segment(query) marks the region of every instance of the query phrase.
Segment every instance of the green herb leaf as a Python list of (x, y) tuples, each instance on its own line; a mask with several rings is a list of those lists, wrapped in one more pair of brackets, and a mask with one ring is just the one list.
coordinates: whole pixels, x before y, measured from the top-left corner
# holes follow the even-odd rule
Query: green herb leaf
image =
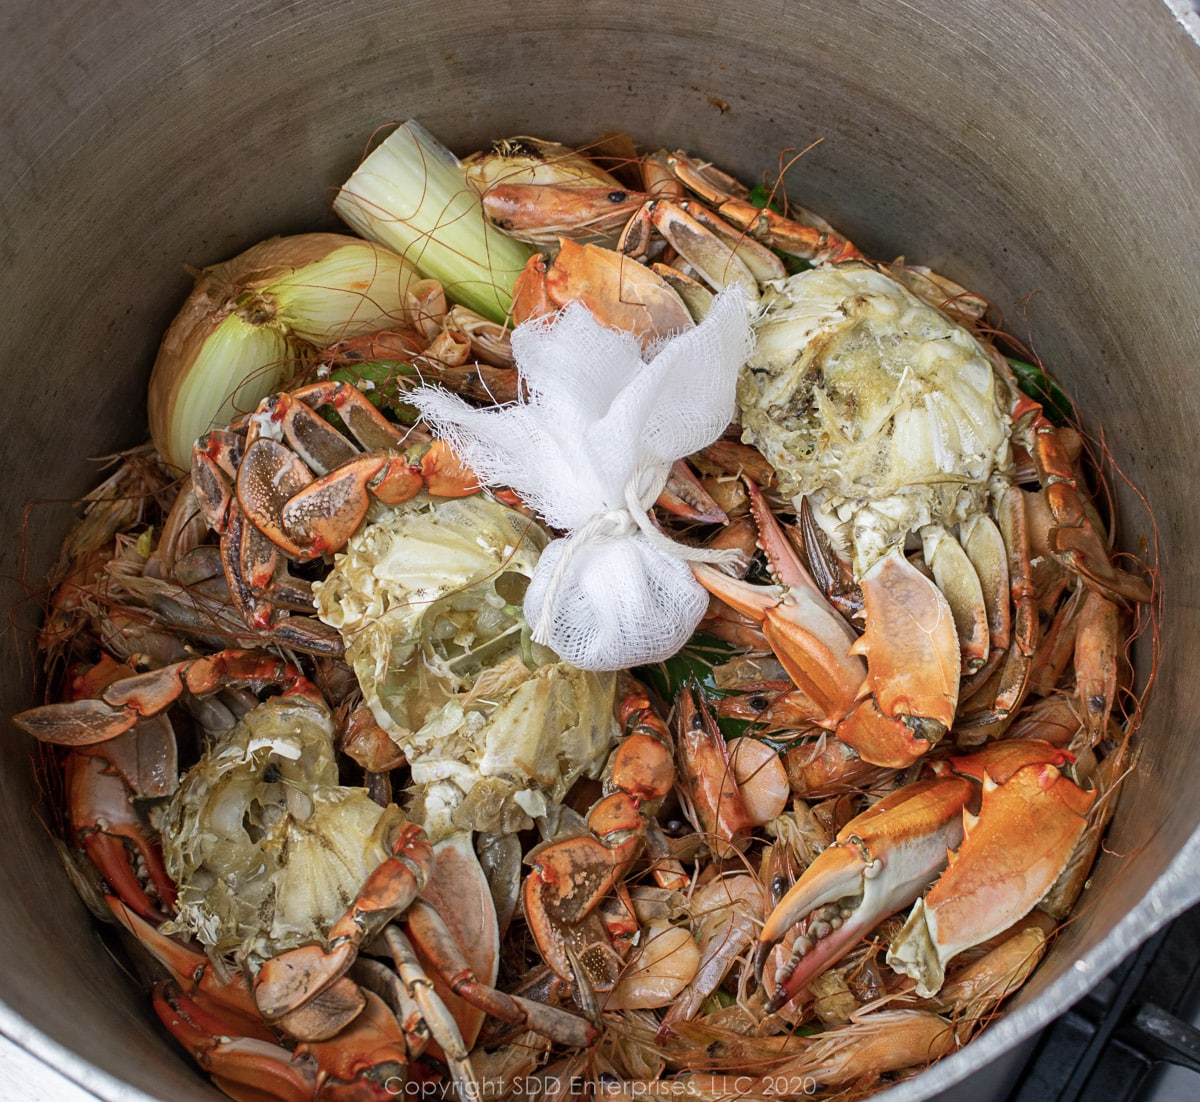
[(670, 700), (687, 685), (697, 684), (707, 695), (717, 697), (726, 695), (726, 691), (717, 687), (713, 678), (713, 668), (737, 656), (740, 649), (715, 637), (699, 631), (674, 656), (662, 662), (640, 668), (635, 672), (665, 699)]
[(1013, 357), (1007, 357), (1022, 392), (1042, 404), (1045, 415), (1052, 424), (1060, 426), (1072, 422), (1074, 417), (1072, 402), (1064, 390), (1037, 366)]
[[(741, 648), (703, 632), (697, 632), (680, 651), (666, 661), (639, 668), (633, 672), (669, 703), (685, 685), (697, 688), (708, 697), (715, 698), (731, 695), (731, 691), (717, 686), (713, 676), (713, 669), (743, 653)], [(742, 736), (751, 731), (754, 725), (751, 721), (717, 717), (717, 725), (726, 739)]]
[(755, 186), (750, 189), (750, 202), (756, 207), (761, 209), (768, 208), (778, 213), (783, 213), (775, 203), (774, 204), (772, 190), (760, 184)]

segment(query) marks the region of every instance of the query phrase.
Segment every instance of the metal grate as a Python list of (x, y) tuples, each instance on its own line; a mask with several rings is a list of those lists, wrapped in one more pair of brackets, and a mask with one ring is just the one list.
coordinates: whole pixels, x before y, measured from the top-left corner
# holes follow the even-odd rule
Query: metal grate
[[(1200, 1011), (1200, 910), (1197, 906), (1151, 939), (1073, 1008), (1044, 1031), (1007, 1102), (1173, 1102), (1200, 1099), (1200, 1031), (1191, 1023)], [(1164, 1065), (1176, 1065), (1165, 1076)]]

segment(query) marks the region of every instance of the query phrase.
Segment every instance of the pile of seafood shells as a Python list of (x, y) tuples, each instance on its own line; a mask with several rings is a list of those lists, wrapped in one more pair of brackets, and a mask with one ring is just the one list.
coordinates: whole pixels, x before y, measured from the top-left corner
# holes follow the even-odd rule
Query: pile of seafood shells
[[(1057, 385), (990, 323), (986, 302), (933, 271), (872, 260), (811, 211), (777, 205), (684, 152), (640, 153), (613, 136), (589, 150), (514, 139), (463, 162), (485, 220), (537, 249), (513, 290), (513, 325), (576, 303), (652, 345), (703, 318), (715, 292), (735, 281), (749, 294), (757, 346), (739, 381), (737, 417), (723, 437), (675, 468), (653, 514), (675, 540), (743, 553), (738, 571), (694, 567), (712, 602), (693, 642), (669, 663), (603, 675), (577, 670), (534, 641), (519, 605), (530, 571), (552, 533), (505, 487), (482, 488), (404, 407), (405, 388), (432, 380), (482, 405), (520, 394), (506, 333), (415, 280), (392, 327), (330, 344), (299, 342), (288, 388), (199, 440), (187, 477), (147, 446), (118, 457), (62, 550), (40, 639), (49, 702), (16, 718), (41, 741), (65, 862), (84, 899), (157, 974), (152, 1000), (163, 1025), (231, 1098), (393, 1098), (408, 1083), (438, 1082), (461, 1099), (667, 1080), (703, 1097), (862, 1097), (963, 1046), (1025, 981), (1078, 901), (1133, 754), (1141, 703), (1125, 655), (1155, 608), (1149, 570), (1111, 552), (1101, 475)], [(302, 442), (315, 421), (343, 438), (349, 459), (316, 460)], [(326, 524), (288, 527), (291, 517), (324, 511)], [(286, 485), (278, 503), (249, 487)]]

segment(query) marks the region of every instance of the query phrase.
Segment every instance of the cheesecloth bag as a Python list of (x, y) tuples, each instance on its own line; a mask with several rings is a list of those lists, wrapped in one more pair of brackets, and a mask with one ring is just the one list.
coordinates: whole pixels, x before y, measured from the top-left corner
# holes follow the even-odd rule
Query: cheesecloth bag
[(523, 604), (534, 638), (573, 665), (587, 670), (612, 670), (663, 660), (678, 651), (692, 633), (707, 607), (707, 594), (692, 574), (689, 561), (730, 563), (738, 554), (693, 548), (669, 539), (647, 514), (664, 486), (672, 463), (718, 439), (734, 416), (736, 378), (753, 345), (744, 293), (733, 286), (719, 293), (703, 323), (653, 346), (645, 363), (638, 341), (629, 333), (604, 327), (580, 304), (569, 305), (553, 317), (524, 323), (513, 332), (512, 347), (522, 381), (521, 398), (506, 406), (478, 409), (434, 386), (417, 389), (406, 397), (486, 484), (509, 486), (552, 527), (568, 533), (547, 546), (535, 567)]

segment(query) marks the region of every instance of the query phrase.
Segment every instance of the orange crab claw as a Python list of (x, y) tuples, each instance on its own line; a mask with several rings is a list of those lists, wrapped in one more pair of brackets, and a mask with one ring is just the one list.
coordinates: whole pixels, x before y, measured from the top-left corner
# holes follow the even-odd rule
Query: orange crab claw
[(366, 1009), (352, 1024), (329, 1041), (307, 1043), (290, 1050), (279, 1044), (272, 1030), (261, 1020), (214, 1004), (202, 993), (187, 993), (176, 981), (165, 980), (156, 987), (153, 1000), (156, 1013), (169, 1031), (211, 1076), (215, 1085), (239, 1102), (377, 1102), (396, 1097), (409, 1078), (406, 1039), (395, 1017), (379, 997), (366, 992)]
[(960, 776), (965, 776), (981, 783), (987, 778), (997, 785), (1004, 785), (1019, 771), (1030, 765), (1050, 765), (1060, 769), (1074, 763), (1075, 759), (1071, 753), (1041, 738), (1014, 738), (997, 741), (978, 751), (965, 755), (951, 756), (947, 767)]
[(959, 646), (949, 603), (933, 583), (908, 563), (899, 549), (881, 558), (861, 580), (867, 628), (860, 638), (824, 597), (775, 520), (756, 485), (746, 482), (763, 549), (781, 586), (758, 586), (730, 577), (704, 564), (692, 566), (697, 578), (715, 596), (762, 624), (763, 634), (791, 678), (821, 712), (816, 722), (853, 747), (868, 764), (903, 769), (917, 759), (950, 728), (957, 704), (960, 672)]
[(729, 576), (703, 563), (692, 568), (703, 585), (714, 595), (740, 613), (762, 625), (763, 634), (791, 678), (823, 714), (825, 724), (834, 725), (851, 710), (855, 696), (865, 677), (865, 662), (850, 652), (857, 638), (853, 630), (825, 600), (777, 524), (756, 485), (746, 482), (759, 531), (759, 541), (781, 586), (757, 586)]
[[(243, 497), (243, 507), (271, 540), (299, 561), (306, 561), (344, 546), (365, 518), (373, 497), (388, 504), (398, 504), (415, 496), (425, 486), (420, 471), (401, 456), (364, 455), (346, 463), (295, 492), (278, 509), (278, 525), (265, 515), (251, 511)], [(240, 471), (243, 476), (252, 466), (253, 447)], [(242, 480), (239, 476), (239, 498)]]
[(760, 982), (767, 957), (791, 927), (808, 917), (806, 929), (795, 941), (791, 957), (782, 963), (773, 977), (776, 987), (767, 1009), (774, 1012), (801, 993), (814, 977), (850, 951), (861, 938), (883, 919), (909, 905), (947, 863), (947, 851), (962, 839), (962, 812), (973, 792), (973, 785), (965, 778), (951, 776), (917, 783), (895, 791), (846, 824), (833, 843), (817, 857), (768, 918), (760, 934), (755, 965)]
[[(893, 968), (916, 979), (918, 995), (929, 997), (942, 987), (946, 964), (957, 954), (992, 937), (1023, 917), (1040, 901), (1066, 867), (1085, 828), (1095, 792), (1085, 792), (1067, 778), (1053, 762), (1068, 760), (1070, 756), (1044, 743), (1024, 739), (1026, 746), (1014, 748), (1002, 746), (994, 756), (989, 751), (953, 762), (955, 770), (982, 772), (983, 793), (979, 816), (964, 815), (965, 838), (946, 871), (922, 901), (918, 899), (901, 932), (889, 949), (887, 960)], [(1013, 846), (1013, 837), (1022, 839), (1022, 845)]]
[(480, 490), (479, 478), (443, 440), (435, 440), (420, 461), (419, 466), (426, 490), (435, 497), (452, 498), (472, 496)]
[(572, 302), (580, 302), (604, 325), (632, 332), (645, 346), (671, 333), (692, 327), (694, 323), (682, 299), (660, 276), (641, 263), (616, 251), (560, 239), (558, 254), (551, 260), (539, 253), (532, 257), (514, 285), (513, 300), (514, 321), (518, 324), (550, 313)]
[(608, 990), (617, 979), (615, 963), (603, 948), (606, 942), (603, 924), (595, 912), (601, 901), (615, 888), (644, 845), (642, 818), (636, 802), (626, 793), (618, 792), (604, 798), (593, 809), (587, 820), (593, 833), (563, 840), (551, 841), (530, 852), (532, 867), (522, 886), (522, 901), (527, 923), (544, 959), (557, 974), (566, 979), (574, 979), (573, 951), (580, 959), (594, 988)]
[(726, 524), (729, 518), (725, 512), (706, 490), (684, 460), (677, 460), (671, 467), (666, 484), (656, 503), (662, 508), (673, 515), (699, 524)]
[[(176, 897), (176, 886), (164, 867), (161, 851), (131, 801), (131, 792), (125, 781), (106, 758), (96, 752), (76, 750), (69, 756), (66, 768), (67, 794), (72, 830), (90, 859), (113, 890), (143, 917), (156, 921), (165, 919), (162, 907), (172, 908)], [(136, 857), (156, 898), (151, 898), (130, 856)]]
[[(867, 679), (858, 695), (876, 708), (858, 708), (838, 730), (838, 736), (857, 748), (860, 742), (869, 747), (880, 735), (918, 756), (949, 729), (954, 720), (960, 681), (960, 660), (958, 638), (949, 604), (937, 585), (909, 563), (898, 548), (879, 560), (861, 579), (866, 630), (851, 650), (867, 658)], [(900, 763), (877, 761), (864, 751), (864, 759), (882, 765)]]
[(237, 1102), (309, 1102), (317, 1096), (317, 1072), (315, 1061), (307, 1057), (295, 1055), (280, 1046), (263, 1022), (211, 1007), (204, 998), (187, 993), (175, 981), (165, 980), (156, 985), (152, 999), (155, 1012), (165, 1027), (211, 1077), (216, 1086)]
[[(205, 523), (220, 535), (220, 556), (234, 606), (252, 628), (270, 629), (283, 611), (309, 611), (307, 603), (297, 608), (288, 597), (296, 582), (287, 572), (287, 559), (305, 562), (342, 548), (364, 519), (373, 501), (397, 505), (426, 489), (435, 496), (462, 497), (478, 492), (478, 478), (445, 445), (391, 424), (355, 386), (342, 381), (327, 380), (266, 397), (247, 420), (230, 430), (213, 430), (198, 441), (192, 452), (192, 480)], [(316, 654), (337, 653), (340, 645), (320, 632), (300, 632), (279, 641)], [(346, 432), (327, 421), (324, 410), (335, 411)]]
[(185, 992), (202, 998), (208, 1006), (223, 1008), (228, 1013), (262, 1021), (251, 993), (250, 986), (243, 973), (236, 971), (224, 976), (219, 976), (208, 958), (201, 952), (163, 934), (157, 926), (144, 918), (122, 899), (110, 895), (105, 898), (115, 919), (165, 968)]
[(323, 1102), (382, 1102), (396, 1097), (408, 1080), (409, 1072), (406, 1038), (394, 1014), (378, 996), (365, 990), (365, 1010), (344, 1030), (331, 1040), (301, 1044), (296, 1050), (297, 1054), (311, 1057), (317, 1064), (318, 1098)]

